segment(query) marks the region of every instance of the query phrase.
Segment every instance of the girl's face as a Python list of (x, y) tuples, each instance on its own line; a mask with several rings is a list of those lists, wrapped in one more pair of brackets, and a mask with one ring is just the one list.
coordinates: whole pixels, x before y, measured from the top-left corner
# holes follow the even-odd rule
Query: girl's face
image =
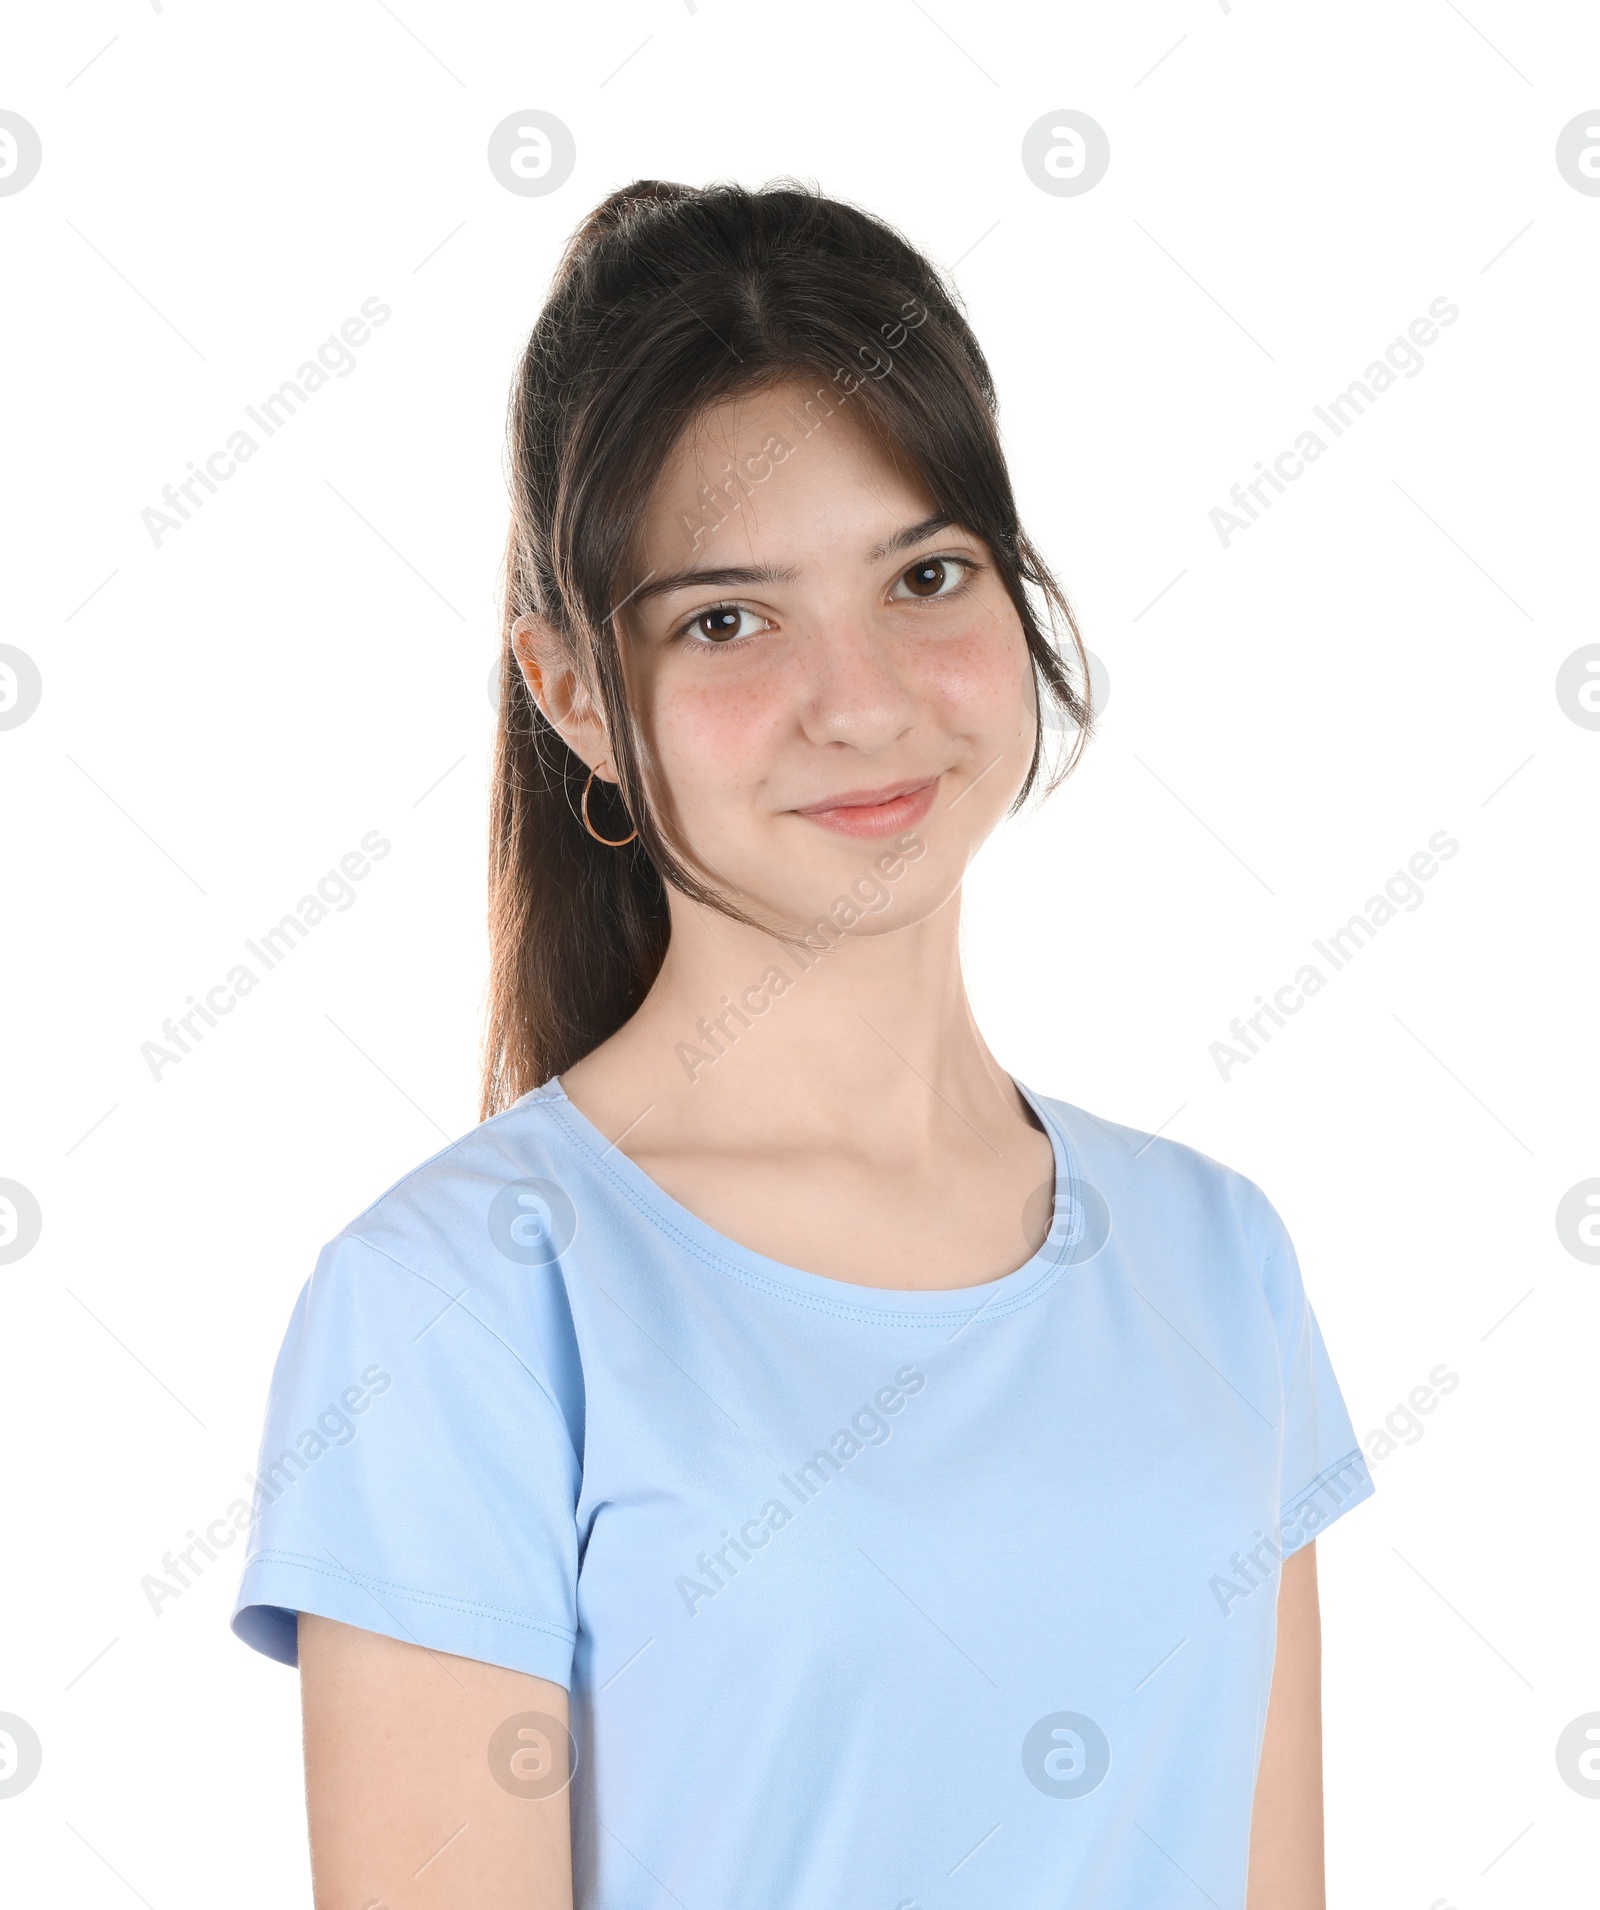
[(629, 696), (655, 767), (651, 782), (693, 859), (758, 918), (784, 925), (808, 924), (853, 892), (863, 934), (920, 920), (952, 896), (971, 857), (1015, 797), (1032, 758), (1037, 722), (1032, 673), (1021, 623), (982, 541), (959, 524), (942, 521), (919, 482), (858, 426), (834, 393), (831, 408), (796, 387), (747, 396), (715, 407), (680, 441), (657, 482), (643, 525), (639, 567), (618, 617)]

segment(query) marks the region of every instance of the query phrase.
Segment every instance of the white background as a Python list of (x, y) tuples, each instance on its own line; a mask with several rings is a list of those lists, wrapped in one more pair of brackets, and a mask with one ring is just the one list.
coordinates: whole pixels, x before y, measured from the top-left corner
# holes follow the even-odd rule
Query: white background
[[(1600, 735), (1564, 714), (1554, 687), (1561, 660), (1594, 641), (1596, 198), (1558, 173), (1556, 134), (1600, 99), (1600, 19), (1590, 9), (1426, 0), (1320, 8), (1203, 0), (1043, 14), (968, 0), (794, 7), (672, 0), (565, 9), (371, 0), (249, 8), (112, 0), (13, 16), (0, 95), (43, 139), (38, 178), (1, 204), (8, 425), (0, 468), (10, 587), (0, 638), (37, 662), (43, 701), (0, 740), (8, 967), (0, 1169), (41, 1204), (40, 1244), (1, 1270), (7, 1555), (0, 1704), (39, 1732), (43, 1773), (0, 1811), (9, 1900), (192, 1910), (307, 1902), (295, 1677), (230, 1637), (234, 1555), (154, 1616), (139, 1581), (240, 1493), (282, 1327), (319, 1246), (388, 1184), (476, 1119), (487, 781), (507, 384), (561, 244), (589, 205), (629, 178), (806, 177), (889, 218), (953, 271), (995, 373), (1024, 519), (1065, 582), (1112, 685), (1102, 731), (1072, 783), (995, 839), (969, 878), (970, 980), (999, 1057), (1032, 1087), (1198, 1147), (1258, 1180), (1286, 1218), (1360, 1435), (1444, 1361), (1461, 1379), (1322, 1553), (1331, 1902), (1412, 1910), (1587, 1901), (1600, 1811), (1557, 1772), (1557, 1734), (1600, 1703), (1593, 1481), (1597, 1270), (1562, 1247), (1556, 1203), (1600, 1168), (1595, 1116), (1595, 805)], [(198, 1049), (154, 1081), (140, 1048), (374, 828), (393, 853)], [(1264, 1051), (1223, 1080), (1208, 1050), (1441, 828), (1460, 852)], [(372, 295), (394, 314), (327, 387), (159, 549), (139, 518)], [(1461, 315), (1250, 531), (1224, 547), (1207, 516), (1441, 296)], [(512, 196), (485, 163), (490, 129), (533, 106), (573, 129), (577, 170), (548, 197)], [(1111, 169), (1082, 197), (1043, 193), (1019, 163), (1025, 129), (1068, 106), (1107, 129)]]

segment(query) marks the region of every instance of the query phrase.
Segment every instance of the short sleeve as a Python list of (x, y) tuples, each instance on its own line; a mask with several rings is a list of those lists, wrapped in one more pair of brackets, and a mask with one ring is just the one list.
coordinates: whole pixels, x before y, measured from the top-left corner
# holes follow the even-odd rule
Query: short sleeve
[(549, 1370), (551, 1334), (530, 1331), (540, 1323), (505, 1313), (494, 1290), (476, 1291), (469, 1280), (431, 1281), (350, 1233), (326, 1245), (295, 1306), (273, 1375), (253, 1496), (252, 1528), (231, 1626), (243, 1641), (288, 1665), (297, 1663), (297, 1613), (312, 1612), (391, 1637), (569, 1683), (574, 1644), (582, 1426), (572, 1426), (571, 1386)]
[(1277, 1340), (1281, 1367), (1280, 1546), (1285, 1558), (1301, 1548), (1337, 1517), (1372, 1495), (1374, 1487), (1304, 1285), (1291, 1239), (1277, 1213), (1264, 1201), (1263, 1281)]

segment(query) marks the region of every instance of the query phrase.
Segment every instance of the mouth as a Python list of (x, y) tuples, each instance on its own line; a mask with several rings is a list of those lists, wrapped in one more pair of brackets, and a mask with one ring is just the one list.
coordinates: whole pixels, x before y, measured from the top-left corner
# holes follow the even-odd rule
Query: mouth
[(878, 789), (843, 792), (797, 808), (792, 812), (830, 831), (852, 837), (869, 838), (894, 835), (912, 827), (928, 813), (937, 795), (940, 779), (938, 775), (923, 780), (892, 785)]

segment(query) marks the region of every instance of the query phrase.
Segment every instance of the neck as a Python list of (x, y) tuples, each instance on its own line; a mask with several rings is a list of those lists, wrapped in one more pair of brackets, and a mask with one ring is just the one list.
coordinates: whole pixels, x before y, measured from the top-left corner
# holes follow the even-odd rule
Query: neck
[(797, 947), (673, 895), (673, 933), (666, 959), (646, 1002), (623, 1029), (563, 1077), (569, 1090), (615, 1136), (649, 1106), (637, 1139), (652, 1148), (742, 1137), (763, 1145), (848, 1144), (850, 1136), (895, 1134), (915, 1147), (963, 1122), (981, 1138), (1017, 1122), (1021, 1099), (982, 1039), (971, 1012), (960, 966), (960, 890), (940, 909), (905, 929), (815, 937)]

